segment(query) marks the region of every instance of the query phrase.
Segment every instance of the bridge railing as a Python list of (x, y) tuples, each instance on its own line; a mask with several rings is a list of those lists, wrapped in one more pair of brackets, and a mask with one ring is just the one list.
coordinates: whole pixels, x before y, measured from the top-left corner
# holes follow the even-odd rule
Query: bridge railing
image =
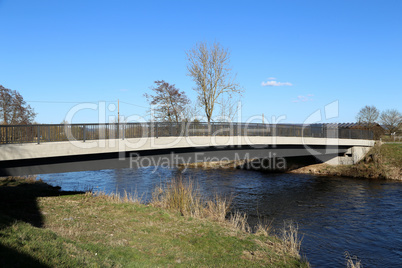
[(146, 122), (144, 123), (129, 123), (81, 124), (66, 124), (10, 125), (0, 125), (0, 144), (25, 143), (35, 143), (65, 141), (78, 140), (82, 141), (103, 139), (155, 137), (200, 136), (269, 136), (302, 137), (336, 138), (345, 139), (373, 139), (373, 132), (366, 129), (359, 129), (328, 127), (324, 125), (315, 124), (311, 125), (285, 124), (238, 123), (219, 123), (215, 122), (211, 123), (195, 122), (170, 123), (166, 122)]

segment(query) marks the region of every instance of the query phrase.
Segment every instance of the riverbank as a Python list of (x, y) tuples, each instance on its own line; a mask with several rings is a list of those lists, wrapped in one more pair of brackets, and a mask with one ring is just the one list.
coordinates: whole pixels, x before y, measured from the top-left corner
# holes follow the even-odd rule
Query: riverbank
[(377, 143), (358, 164), (348, 165), (333, 166), (326, 164), (315, 164), (289, 171), (289, 173), (297, 173), (336, 176), (377, 179), (381, 179), (402, 180), (402, 144), (394, 143), (381, 144)]
[[(264, 172), (281, 172), (299, 174), (310, 174), (328, 176), (355, 177), (356, 178), (383, 179), (402, 180), (402, 143), (377, 143), (366, 155), (359, 163), (352, 165), (345, 165), (333, 166), (325, 163), (317, 164), (307, 164), (314, 161), (305, 157), (300, 157), (296, 160), (287, 164), (287, 169), (272, 170), (270, 164), (264, 163), (270, 168), (261, 168), (261, 159), (224, 161), (192, 163), (180, 166), (183, 168), (189, 167), (193, 168), (216, 169), (245, 169), (258, 170)], [(303, 163), (303, 159), (306, 159), (306, 163)], [(287, 162), (291, 161), (287, 158)]]
[(110, 267), (163, 266), (239, 266), (308, 267), (308, 264), (300, 259), (299, 252), (293, 251), (300, 246), (295, 230), (287, 230), (281, 238), (270, 235), (269, 229), (260, 227), (255, 234), (247, 232), (247, 226), (244, 220), (244, 215), (236, 214), (228, 221), (217, 212), (227, 211), (227, 203), (209, 203), (199, 206), (200, 210), (187, 206), (185, 199), (175, 198), (182, 196), (179, 188), (169, 188), (178, 190), (179, 195), (174, 195), (159, 188), (155, 194), (154, 201), (147, 205), (141, 204), (140, 198), (128, 195), (124, 198), (99, 194), (60, 191), (59, 187), (53, 187), (34, 179), (0, 178), (0, 267), (49, 267), (94, 266)]

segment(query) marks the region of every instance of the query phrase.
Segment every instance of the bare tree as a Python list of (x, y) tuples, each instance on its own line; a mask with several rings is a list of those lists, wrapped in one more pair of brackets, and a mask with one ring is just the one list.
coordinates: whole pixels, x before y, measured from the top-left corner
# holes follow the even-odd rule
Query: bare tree
[(159, 121), (172, 122), (179, 122), (184, 118), (182, 113), (186, 107), (190, 102), (184, 91), (180, 91), (174, 86), (176, 85), (171, 85), (163, 80), (155, 81), (156, 87), (151, 87), (155, 94), (156, 95), (152, 95), (145, 93), (144, 95), (149, 103), (149, 104), (154, 106), (154, 112), (155, 120)]
[(370, 128), (374, 127), (376, 125), (378, 117), (379, 117), (379, 110), (374, 106), (367, 106), (366, 104), (366, 106), (362, 108), (359, 112), (356, 117), (356, 119), (358, 122), (358, 123), (366, 126)]
[(398, 111), (395, 109), (389, 109), (387, 110), (382, 112), (380, 116), (380, 121), (389, 134), (396, 132), (402, 127), (402, 114)]
[(26, 103), (23, 98), (21, 94), (15, 90), (11, 90), (4, 87), (0, 84), (0, 123), (5, 124), (31, 124), (35, 118), (36, 114), (32, 108), (28, 105)]
[(218, 102), (219, 106), (220, 117), (219, 120), (223, 122), (233, 122), (239, 110), (239, 100), (234, 98), (231, 96), (222, 96)]
[(183, 116), (185, 121), (190, 122), (196, 121), (200, 121), (200, 109), (199, 105), (188, 105), (184, 108), (183, 112)]
[(196, 44), (194, 48), (186, 52), (186, 55), (188, 62), (187, 68), (188, 74), (196, 84), (195, 90), (198, 95), (198, 100), (202, 108), (203, 108), (209, 124), (210, 122), (218, 99), (224, 95), (230, 95), (241, 94), (242, 90), (237, 82), (235, 81), (236, 75), (232, 76), (232, 69), (230, 66), (230, 55), (229, 51), (216, 42), (211, 45), (202, 42)]

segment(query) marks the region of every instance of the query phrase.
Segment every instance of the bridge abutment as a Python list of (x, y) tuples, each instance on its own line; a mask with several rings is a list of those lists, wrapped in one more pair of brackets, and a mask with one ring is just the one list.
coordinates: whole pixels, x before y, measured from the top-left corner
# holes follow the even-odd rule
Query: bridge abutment
[(326, 161), (324, 162), (330, 165), (336, 166), (341, 165), (352, 165), (357, 163), (364, 158), (366, 154), (370, 151), (371, 147), (354, 146), (350, 148), (349, 148), (346, 153), (345, 152), (343, 156), (337, 156)]

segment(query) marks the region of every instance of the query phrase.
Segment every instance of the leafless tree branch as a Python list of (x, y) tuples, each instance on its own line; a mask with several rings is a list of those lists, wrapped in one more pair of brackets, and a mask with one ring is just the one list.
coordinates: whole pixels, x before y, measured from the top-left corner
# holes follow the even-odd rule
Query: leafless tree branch
[(215, 108), (215, 105), (220, 97), (224, 98), (228, 95), (232, 96), (236, 94), (241, 95), (242, 89), (236, 81), (236, 75), (232, 75), (232, 69), (230, 66), (230, 55), (229, 51), (216, 42), (211, 45), (202, 42), (195, 45), (195, 47), (185, 53), (188, 61), (187, 69), (189, 75), (196, 84), (195, 90), (198, 95), (198, 100), (206, 115), (208, 122), (210, 122)]

